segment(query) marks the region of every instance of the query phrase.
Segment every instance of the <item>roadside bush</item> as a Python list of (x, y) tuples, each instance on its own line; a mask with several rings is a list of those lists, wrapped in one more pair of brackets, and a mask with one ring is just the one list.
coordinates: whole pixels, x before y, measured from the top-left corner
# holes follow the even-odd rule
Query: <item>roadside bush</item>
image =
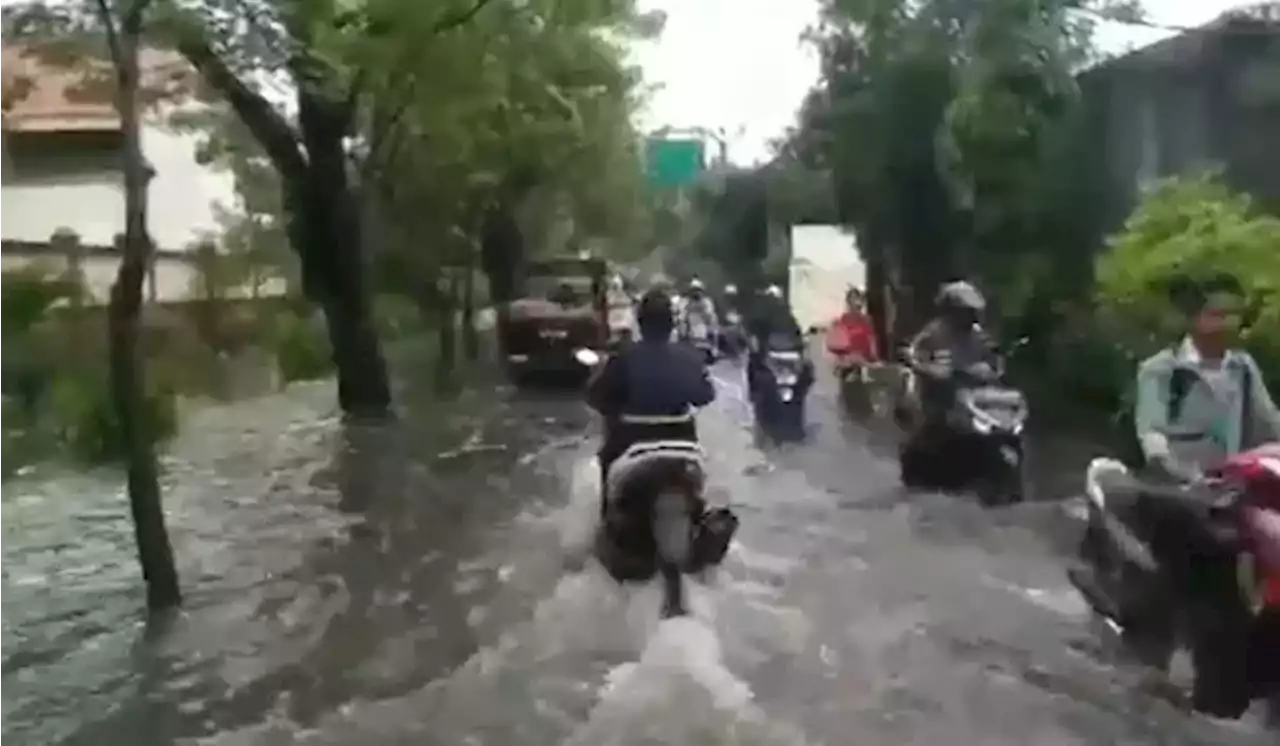
[[(53, 381), (48, 392), (44, 426), (67, 452), (78, 459), (94, 463), (118, 460), (123, 457), (123, 441), (111, 398), (107, 376), (85, 373), (61, 375)], [(155, 443), (163, 442), (176, 433), (178, 423), (176, 397), (170, 392), (153, 387), (145, 393), (141, 422)]]
[(1108, 240), (1108, 249), (1097, 261), (1097, 297), (1104, 320), (1125, 347), (1142, 356), (1176, 340), (1181, 322), (1166, 293), (1171, 281), (1178, 273), (1200, 278), (1218, 272), (1232, 272), (1244, 286), (1248, 314), (1243, 343), (1256, 356), (1274, 392), (1280, 385), (1280, 278), (1280, 219), (1257, 212), (1247, 195), (1232, 193), (1213, 173), (1166, 180), (1145, 196), (1119, 233)]
[(384, 340), (399, 339), (423, 328), (422, 314), (417, 304), (401, 295), (382, 294), (374, 299), (373, 316), (380, 337)]
[(322, 326), (311, 318), (294, 311), (285, 311), (278, 317), (273, 337), (273, 345), (282, 378), (287, 382), (324, 378), (330, 374), (333, 366), (330, 347)]

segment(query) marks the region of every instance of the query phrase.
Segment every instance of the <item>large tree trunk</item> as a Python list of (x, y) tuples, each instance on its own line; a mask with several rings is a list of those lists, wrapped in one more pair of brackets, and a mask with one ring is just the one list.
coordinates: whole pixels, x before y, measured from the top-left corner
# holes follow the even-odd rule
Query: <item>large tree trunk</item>
[(497, 314), (497, 327), (500, 357), (505, 362), (507, 353), (505, 333), (509, 320), (509, 304), (515, 297), (524, 257), (523, 237), (518, 224), (508, 207), (502, 204), (489, 207), (484, 216), (481, 232), (481, 267), (488, 281), (489, 295)]
[(463, 275), (462, 320), (462, 342), (466, 360), (474, 362), (479, 358), (480, 347), (478, 330), (476, 326), (475, 287), (475, 270), (473, 257), (469, 255)]
[[(126, 227), (123, 254), (108, 307), (110, 389), (125, 451), (128, 492), (140, 564), (146, 585), (148, 609), (156, 611), (177, 607), (181, 602), (181, 592), (161, 502), (153, 435), (146, 417), (144, 369), (138, 358), (143, 283), (147, 275), (152, 249), (147, 231), (147, 186), (152, 173), (142, 151), (138, 109), (138, 47), (141, 25), (141, 9), (133, 6), (125, 15), (118, 40), (112, 42), (118, 84), (117, 101), (123, 134)], [(113, 20), (103, 7), (106, 21)]]
[(289, 241), (301, 260), (306, 295), (324, 311), (337, 374), (339, 404), (348, 415), (379, 416), (387, 413), (391, 399), (385, 361), (372, 319), (364, 262), (360, 215), (348, 174), (343, 139), (350, 129), (351, 107), (321, 90), (325, 81), (315, 81), (310, 59), (295, 58), (299, 126), (297, 130), (263, 97), (232, 71), (203, 37), (185, 34), (178, 42), (179, 51), (199, 70), (211, 87), (221, 92), (269, 157), (280, 175), (289, 216)]
[(364, 278), (364, 265), (358, 253), (344, 237), (352, 237), (332, 214), (317, 214), (309, 209), (309, 221), (313, 226), (307, 251), (312, 255), (313, 269), (318, 286), (312, 295), (323, 311), (337, 377), (338, 401), (343, 413), (359, 417), (379, 417), (387, 414), (391, 400), (387, 371), (377, 331), (373, 323), (368, 291)]
[(309, 294), (324, 310), (338, 381), (338, 402), (346, 414), (362, 417), (379, 417), (388, 414), (391, 398), (385, 361), (372, 317), (358, 203), (350, 185), (342, 139), (346, 133), (346, 116), (331, 110), (334, 105), (303, 89), (299, 91), (299, 118), (309, 160), (304, 176), (306, 183), (289, 185), (293, 193), (301, 197), (299, 206), (306, 229), (300, 233), (306, 244), (296, 247), (306, 267)]
[(438, 281), (442, 288), (439, 308), (437, 334), (438, 341), (435, 374), (436, 390), (441, 393), (452, 393), (456, 387), (457, 359), (458, 287), (457, 273), (446, 269), (446, 274)]

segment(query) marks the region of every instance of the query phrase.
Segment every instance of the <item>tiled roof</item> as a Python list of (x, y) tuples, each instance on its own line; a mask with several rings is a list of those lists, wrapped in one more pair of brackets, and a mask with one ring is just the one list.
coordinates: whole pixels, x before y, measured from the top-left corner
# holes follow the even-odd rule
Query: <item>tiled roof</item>
[[(106, 131), (119, 129), (119, 118), (110, 97), (110, 65), (103, 60), (89, 60), (67, 67), (45, 60), (30, 46), (13, 44), (3, 47), (2, 67), (4, 108), (3, 128), (11, 132)], [(186, 87), (193, 71), (177, 53), (145, 48), (141, 53), (141, 66), (150, 91), (173, 91)]]

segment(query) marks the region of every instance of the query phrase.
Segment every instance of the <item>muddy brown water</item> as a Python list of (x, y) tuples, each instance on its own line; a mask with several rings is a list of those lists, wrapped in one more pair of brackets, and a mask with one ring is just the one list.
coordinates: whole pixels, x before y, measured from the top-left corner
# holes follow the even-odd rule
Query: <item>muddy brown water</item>
[(700, 418), (714, 499), (734, 504), (744, 523), (720, 577), (693, 590), (694, 616), (659, 624), (655, 591), (614, 587), (583, 556), (597, 508), (593, 423), (575, 396), (487, 388), (458, 409), (412, 409), (396, 425), (345, 427), (332, 411), (332, 387), (322, 383), (195, 413), (165, 460), (166, 502), (188, 600), (182, 616), (162, 629), (141, 624), (139, 583), (120, 480), (108, 474), (41, 471), (5, 484), (3, 508), (3, 733), (10, 744), (264, 744), (414, 744), (518, 746), (640, 744), (1248, 744), (1268, 742), (1253, 722), (1221, 725), (1139, 693), (1136, 673), (1113, 655), (1064, 581), (1057, 538), (1071, 533), (1070, 516), (1052, 499), (993, 512), (954, 496), (903, 493), (876, 434), (841, 417), (828, 381), (812, 395), (813, 436), (805, 444), (777, 449), (755, 441), (741, 393), (741, 371), (725, 363), (715, 369), (721, 397)]

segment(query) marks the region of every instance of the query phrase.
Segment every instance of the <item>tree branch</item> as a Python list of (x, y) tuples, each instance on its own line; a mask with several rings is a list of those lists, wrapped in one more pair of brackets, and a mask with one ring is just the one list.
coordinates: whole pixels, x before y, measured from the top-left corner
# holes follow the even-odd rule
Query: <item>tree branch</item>
[(476, 0), (470, 8), (445, 16), (432, 29), (433, 34), (440, 34), (457, 28), (467, 23), (477, 16), (493, 0)]
[(284, 180), (305, 180), (308, 162), (301, 148), (298, 133), (261, 94), (253, 90), (232, 71), (203, 38), (188, 36), (178, 41), (177, 49), (205, 79), (209, 85), (223, 95), (246, 127), (262, 147)]
[[(494, 0), (476, 0), (471, 6), (455, 13), (449, 14), (442, 18), (432, 27), (431, 35), (442, 34), (460, 27), (471, 21), (487, 6)], [(348, 106), (353, 110), (368, 81), (368, 69), (360, 68), (354, 73), (347, 96)], [(390, 31), (390, 23), (369, 22), (365, 30), (370, 36), (380, 36)], [(340, 28), (350, 25), (352, 21), (347, 14), (338, 19), (335, 25)]]
[[(140, 33), (145, 12), (150, 4), (150, 0), (132, 0), (126, 11), (122, 14), (121, 27), (128, 33)], [(100, 7), (105, 7), (105, 0), (99, 0)]]
[(112, 10), (107, 0), (96, 0), (98, 12), (105, 33), (107, 44), (113, 65), (118, 70), (123, 60), (123, 53)]

